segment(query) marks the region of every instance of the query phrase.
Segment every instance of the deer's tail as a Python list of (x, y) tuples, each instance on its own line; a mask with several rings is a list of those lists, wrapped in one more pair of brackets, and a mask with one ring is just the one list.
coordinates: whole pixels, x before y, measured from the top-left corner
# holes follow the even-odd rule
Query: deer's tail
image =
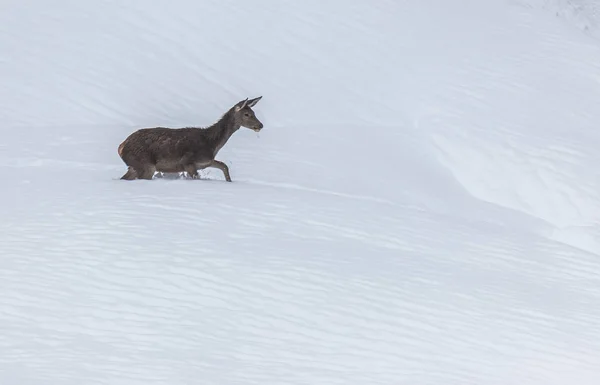
[(122, 142), (118, 147), (118, 153), (121, 158), (122, 158), (122, 154), (125, 143), (126, 142)]

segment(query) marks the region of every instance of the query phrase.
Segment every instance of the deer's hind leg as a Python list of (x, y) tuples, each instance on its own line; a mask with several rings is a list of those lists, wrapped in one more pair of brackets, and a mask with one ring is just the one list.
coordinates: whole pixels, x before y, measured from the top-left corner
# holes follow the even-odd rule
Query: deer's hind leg
[(125, 174), (120, 178), (123, 180), (127, 180), (144, 179), (149, 180), (153, 179), (155, 171), (154, 167), (149, 167), (140, 169), (136, 169), (130, 166)]
[(199, 179), (199, 176), (197, 168), (195, 164), (189, 164), (185, 166), (184, 167), (184, 171), (187, 172), (188, 176), (192, 179)]
[(133, 180), (138, 178), (138, 175), (136, 171), (133, 167), (129, 166), (127, 172), (119, 179), (126, 180)]
[(141, 169), (136, 171), (139, 179), (151, 180), (153, 177), (156, 171), (156, 167), (153, 165), (146, 165)]
[(129, 180), (140, 179), (152, 179), (156, 170), (156, 166), (153, 161), (149, 154), (145, 153), (140, 154), (122, 153), (122, 158), (124, 162), (128, 167), (128, 171), (123, 176), (121, 179)]

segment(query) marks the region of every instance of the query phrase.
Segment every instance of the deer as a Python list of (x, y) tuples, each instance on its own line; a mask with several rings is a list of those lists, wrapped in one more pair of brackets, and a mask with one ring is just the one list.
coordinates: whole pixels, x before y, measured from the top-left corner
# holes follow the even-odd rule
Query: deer
[(251, 100), (247, 98), (237, 103), (232, 107), (215, 123), (207, 127), (193, 127), (171, 128), (165, 127), (141, 128), (129, 135), (118, 147), (118, 154), (128, 168), (126, 173), (119, 179), (126, 180), (151, 180), (156, 172), (165, 173), (181, 173), (186, 172), (191, 179), (199, 179), (198, 171), (210, 167), (218, 169), (222, 171), (227, 182), (232, 182), (228, 166), (221, 161), (215, 159), (219, 151), (240, 127), (245, 127), (259, 133), (264, 125), (256, 116), (252, 109), (263, 96)]

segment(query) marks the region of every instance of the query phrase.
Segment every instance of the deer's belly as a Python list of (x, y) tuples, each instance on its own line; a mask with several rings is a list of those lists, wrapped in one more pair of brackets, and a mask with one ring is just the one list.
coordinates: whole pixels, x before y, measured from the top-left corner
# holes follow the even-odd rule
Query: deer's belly
[(183, 167), (179, 161), (175, 160), (161, 160), (157, 162), (156, 166), (156, 170), (162, 172), (171, 173), (182, 172), (184, 171)]
[(195, 165), (198, 170), (204, 169), (210, 166), (210, 162), (196, 162)]

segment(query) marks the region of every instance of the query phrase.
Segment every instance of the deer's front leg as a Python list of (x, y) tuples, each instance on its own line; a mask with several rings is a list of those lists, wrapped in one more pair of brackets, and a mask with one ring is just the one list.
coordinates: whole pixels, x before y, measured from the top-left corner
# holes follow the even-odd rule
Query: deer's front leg
[(213, 160), (210, 165), (212, 167), (220, 169), (224, 174), (226, 181), (231, 182), (232, 182), (229, 172), (228, 166), (224, 163), (220, 161), (216, 160)]
[(189, 164), (191, 165), (186, 165), (184, 168), (185, 172), (187, 172), (188, 176), (193, 179), (198, 179), (199, 177), (197, 169), (195, 165), (193, 164)]

